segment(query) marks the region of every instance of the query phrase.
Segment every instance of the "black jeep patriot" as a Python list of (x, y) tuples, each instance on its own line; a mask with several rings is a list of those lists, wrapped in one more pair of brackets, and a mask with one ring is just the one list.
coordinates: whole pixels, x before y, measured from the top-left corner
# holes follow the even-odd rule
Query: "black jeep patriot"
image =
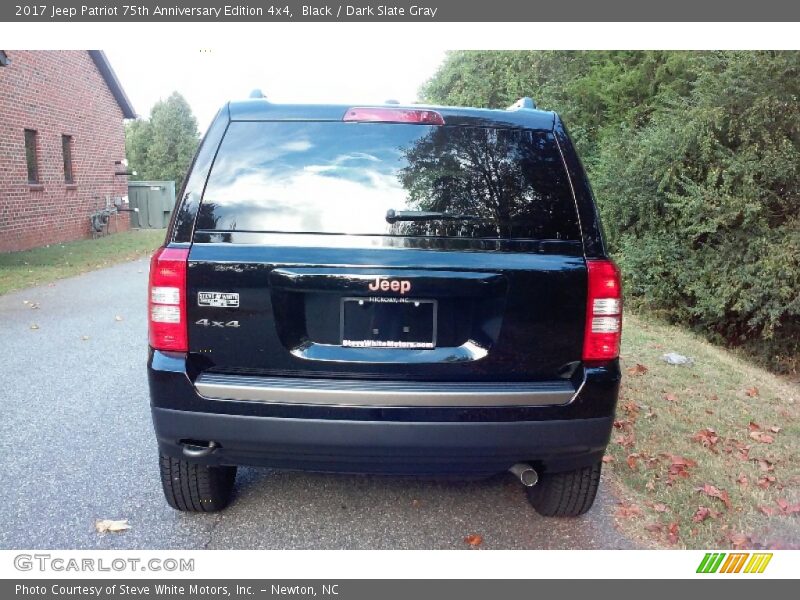
[(278, 105), (257, 97), (223, 106), (204, 137), (179, 198), (165, 243), (152, 257), (149, 294), (149, 384), (164, 493), (170, 506), (183, 511), (217, 511), (229, 502), (238, 465), (354, 473), (484, 475), (510, 470), (525, 485), (531, 505), (544, 516), (577, 516), (591, 508), (598, 486), (602, 457), (610, 435), (620, 379), (621, 288), (618, 270), (608, 257), (594, 200), (585, 173), (558, 114), (538, 110), (528, 97), (506, 110), (418, 106)]

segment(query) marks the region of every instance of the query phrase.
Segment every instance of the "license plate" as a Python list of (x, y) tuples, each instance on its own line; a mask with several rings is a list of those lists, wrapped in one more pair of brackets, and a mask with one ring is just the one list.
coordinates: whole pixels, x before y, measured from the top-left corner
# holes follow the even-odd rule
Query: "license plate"
[(341, 346), (364, 348), (399, 348), (430, 349), (435, 348), (436, 338), (437, 301), (390, 297), (365, 297), (357, 298), (350, 297), (341, 299)]

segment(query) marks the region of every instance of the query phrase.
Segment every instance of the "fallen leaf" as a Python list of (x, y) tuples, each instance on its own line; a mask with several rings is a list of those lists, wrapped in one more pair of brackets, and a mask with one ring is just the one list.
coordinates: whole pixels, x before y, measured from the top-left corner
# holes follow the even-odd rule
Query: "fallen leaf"
[(81, 336), (81, 338), (82, 341), (86, 341), (90, 339), (89, 336), (85, 335)]
[(800, 504), (789, 504), (789, 502), (784, 499), (777, 499), (776, 503), (779, 507), (782, 515), (791, 515), (796, 513), (800, 513)]
[(770, 472), (774, 471), (774, 466), (772, 462), (766, 459), (757, 459), (757, 461), (759, 468), (762, 472)]
[(731, 508), (730, 498), (726, 490), (721, 490), (712, 485), (707, 483), (703, 486), (695, 489), (695, 491), (698, 491), (707, 495), (707, 496), (721, 500), (727, 509)]
[(752, 421), (750, 421), (748, 425), (748, 430), (751, 432), (755, 431), (759, 431), (762, 427), (760, 425)]
[(736, 480), (736, 481), (741, 487), (746, 488), (748, 487), (748, 479), (746, 475), (742, 473), (740, 473)]
[(602, 459), (602, 462), (605, 463), (610, 463), (614, 462), (614, 457), (610, 455), (604, 455)]
[(729, 439), (725, 439), (722, 447), (723, 451), (730, 454), (736, 451), (736, 456), (739, 460), (744, 461), (750, 460), (749, 453), (751, 446), (740, 441)]
[(761, 443), (767, 444), (771, 444), (774, 440), (773, 436), (761, 431), (753, 431), (749, 433), (749, 437)]
[(617, 508), (616, 516), (619, 518), (634, 518), (642, 515), (642, 512), (638, 505), (634, 504), (621, 504)]
[(698, 523), (702, 522), (708, 518), (716, 519), (719, 515), (719, 512), (713, 510), (707, 507), (701, 506), (700, 505), (692, 518), (692, 521)]
[(633, 418), (637, 415), (640, 410), (640, 405), (633, 401), (627, 401), (622, 405), (623, 409), (629, 417)]
[(644, 365), (637, 362), (634, 366), (628, 368), (626, 371), (628, 374), (634, 376), (646, 374), (648, 372), (648, 368)]
[(39, 309), (40, 307), (40, 305), (39, 304), (34, 302), (29, 304), (29, 308), (34, 309)]
[(640, 456), (638, 453), (633, 453), (627, 456), (626, 462), (630, 469), (635, 470), (637, 466), (637, 462)]
[(668, 527), (668, 539), (671, 544), (677, 544), (679, 537), (679, 526), (678, 522), (671, 522)]
[(732, 533), (728, 535), (728, 537), (733, 549), (744, 549), (748, 547), (751, 541), (749, 537), (743, 534), (739, 533)]
[(464, 542), (468, 544), (472, 547), (478, 547), (483, 543), (483, 539), (481, 535), (476, 534), (472, 534), (464, 537)]
[(37, 330), (39, 329), (39, 325), (35, 323), (34, 323), (30, 325), (30, 329), (33, 330)]
[(646, 524), (645, 529), (653, 533), (662, 533), (664, 529), (663, 525), (659, 523), (651, 523), (647, 525)]
[(119, 520), (114, 520), (103, 519), (95, 521), (95, 526), (97, 533), (116, 532), (121, 532), (130, 529), (130, 526), (127, 519)]
[(614, 441), (618, 444), (622, 446), (623, 448), (627, 448), (634, 445), (635, 441), (635, 437), (633, 433), (630, 433), (622, 436), (617, 436)]
[(763, 505), (759, 505), (758, 507), (759, 511), (766, 515), (767, 516), (774, 516), (778, 513), (778, 509), (769, 506)]
[(762, 489), (768, 489), (776, 480), (775, 476), (768, 475), (760, 477), (757, 481), (757, 486)]
[(123, 321), (123, 317), (119, 315), (117, 315), (114, 317), (115, 321)]
[(769, 431), (776, 434), (780, 432), (782, 428), (777, 426), (771, 426), (770, 428), (769, 426)]
[(652, 507), (654, 511), (662, 513), (667, 511), (668, 509), (667, 505), (663, 503), (654, 503)]
[(716, 433), (714, 429), (710, 428), (704, 428), (696, 433), (691, 439), (694, 441), (700, 442), (703, 446), (708, 448), (712, 448), (716, 445), (720, 438)]
[(670, 460), (670, 465), (668, 469), (668, 485), (671, 485), (678, 478), (688, 478), (689, 474), (688, 469), (694, 467), (697, 463), (691, 459), (677, 455), (667, 454), (662, 454)]
[(759, 391), (757, 387), (756, 386), (752, 386), (750, 387), (745, 389), (745, 394), (749, 397), (758, 397), (759, 395)]
[(664, 399), (669, 402), (677, 402), (678, 400), (677, 396), (671, 393), (668, 393), (664, 394)]

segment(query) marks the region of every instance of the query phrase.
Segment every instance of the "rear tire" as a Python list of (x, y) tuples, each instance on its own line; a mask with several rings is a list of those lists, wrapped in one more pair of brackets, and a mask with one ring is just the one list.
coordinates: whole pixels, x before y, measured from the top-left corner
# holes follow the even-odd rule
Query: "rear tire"
[(602, 463), (598, 462), (590, 466), (571, 471), (541, 475), (538, 483), (534, 486), (526, 489), (528, 500), (537, 512), (543, 516), (552, 517), (576, 517), (585, 513), (592, 507), (599, 485)]
[(208, 466), (166, 456), (162, 454), (160, 458), (160, 472), (162, 485), (165, 497), (169, 505), (176, 510), (188, 512), (214, 512), (224, 509), (230, 501), (237, 468), (228, 466)]

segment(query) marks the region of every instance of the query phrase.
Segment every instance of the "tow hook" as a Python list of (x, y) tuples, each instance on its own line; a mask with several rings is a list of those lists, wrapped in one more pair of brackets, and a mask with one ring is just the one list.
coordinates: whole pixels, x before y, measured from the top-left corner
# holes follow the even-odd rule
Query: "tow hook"
[(213, 441), (209, 441), (206, 445), (200, 445), (196, 443), (184, 443), (182, 450), (184, 456), (188, 458), (201, 458), (209, 455), (219, 447), (217, 443)]
[(518, 463), (509, 468), (509, 472), (519, 479), (523, 486), (528, 487), (532, 487), (536, 485), (539, 479), (538, 474), (534, 468), (530, 464), (524, 463)]

